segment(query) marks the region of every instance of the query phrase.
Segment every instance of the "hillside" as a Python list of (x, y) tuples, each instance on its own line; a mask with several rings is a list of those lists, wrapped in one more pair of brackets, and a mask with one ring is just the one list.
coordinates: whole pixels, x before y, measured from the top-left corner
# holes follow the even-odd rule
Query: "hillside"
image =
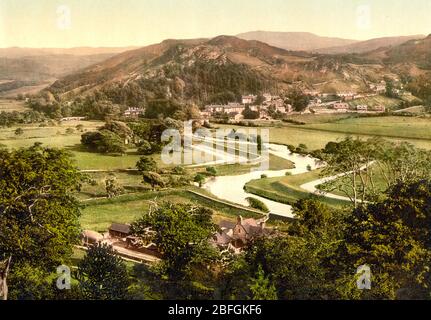
[(255, 40), (267, 43), (273, 46), (288, 50), (299, 51), (315, 51), (319, 49), (332, 47), (345, 46), (359, 42), (355, 40), (320, 36), (306, 32), (279, 32), (257, 31), (243, 33), (239, 34), (236, 37), (246, 40)]
[(414, 35), (410, 36), (390, 37), (377, 38), (364, 41), (361, 41), (346, 45), (341, 46), (329, 47), (318, 49), (314, 51), (326, 54), (338, 54), (359, 53), (363, 53), (375, 50), (381, 48), (385, 48), (397, 46), (401, 44), (411, 40), (422, 39), (426, 36), (423, 35)]
[(192, 102), (200, 104), (217, 101), (220, 96), (237, 96), (241, 94), (269, 91), (279, 93), (294, 85), (309, 87), (319, 84), (332, 91), (353, 89), (361, 90), (366, 88), (366, 81), (376, 81), (382, 79), (384, 74), (390, 73), (384, 66), (366, 64), (367, 60), (360, 57), (331, 56), (284, 50), (258, 41), (248, 41), (230, 36), (220, 36), (212, 39), (178, 40), (166, 40), (161, 43), (123, 53), (89, 67), (79, 72), (71, 74), (60, 79), (49, 88), (51, 92), (67, 100), (79, 96), (95, 95), (106, 98), (116, 103), (131, 105), (142, 105), (153, 99), (174, 99), (181, 102)]

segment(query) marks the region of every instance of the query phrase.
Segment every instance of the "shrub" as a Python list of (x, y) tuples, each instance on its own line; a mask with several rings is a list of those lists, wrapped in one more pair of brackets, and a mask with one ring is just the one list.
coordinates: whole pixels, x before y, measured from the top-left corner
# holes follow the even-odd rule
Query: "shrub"
[(269, 213), (269, 209), (268, 208), (263, 202), (258, 199), (251, 197), (246, 198), (246, 199), (248, 202), (250, 207), (251, 207), (258, 210), (262, 211), (266, 213)]

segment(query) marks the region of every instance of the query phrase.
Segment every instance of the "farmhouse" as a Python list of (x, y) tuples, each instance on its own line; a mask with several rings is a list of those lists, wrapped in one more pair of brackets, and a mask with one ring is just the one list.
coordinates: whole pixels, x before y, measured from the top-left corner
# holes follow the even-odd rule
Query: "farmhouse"
[(368, 110), (368, 106), (366, 105), (357, 105), (356, 108), (357, 111), (366, 111)]
[(129, 117), (138, 117), (139, 115), (143, 115), (145, 113), (145, 109), (142, 108), (130, 107), (124, 112), (124, 116)]
[(245, 104), (251, 104), (255, 102), (257, 98), (257, 96), (255, 95), (245, 95), (243, 96), (242, 97), (242, 103)]
[(265, 226), (268, 217), (263, 218), (258, 220), (251, 218), (244, 220), (242, 216), (238, 216), (236, 223), (228, 221), (221, 221), (219, 225), (221, 231), (216, 233), (213, 237), (212, 242), (215, 246), (221, 249), (230, 249), (237, 253), (250, 241), (258, 237), (265, 236), (270, 234), (270, 230), (266, 229)]

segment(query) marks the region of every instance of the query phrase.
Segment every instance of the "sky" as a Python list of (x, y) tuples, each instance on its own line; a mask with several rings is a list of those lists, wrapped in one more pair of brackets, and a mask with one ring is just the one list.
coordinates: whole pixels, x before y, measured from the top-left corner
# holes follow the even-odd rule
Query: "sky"
[(50, 47), (63, 48), (84, 46), (101, 47), (140, 46), (157, 43), (170, 38), (185, 39), (189, 38), (212, 37), (219, 35), (235, 35), (242, 32), (261, 30), (269, 31), (310, 32), (323, 36), (327, 36), (361, 40), (386, 36), (426, 34), (431, 33), (431, 1), (427, 0), (254, 0), (18, 0), (0, 0), (0, 47)]

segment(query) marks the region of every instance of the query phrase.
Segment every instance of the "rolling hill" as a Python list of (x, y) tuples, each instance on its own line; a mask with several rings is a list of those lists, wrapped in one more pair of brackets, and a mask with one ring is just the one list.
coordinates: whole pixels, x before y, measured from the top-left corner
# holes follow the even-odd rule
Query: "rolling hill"
[(386, 77), (397, 78), (406, 74), (414, 77), (414, 71), (418, 74), (430, 74), (431, 37), (420, 40), (411, 40), (396, 46), (381, 48), (361, 54), (323, 54), (300, 51), (289, 51), (254, 40), (249, 41), (231, 36), (219, 36), (212, 39), (166, 40), (160, 43), (119, 54), (81, 70), (64, 76), (48, 88), (51, 93), (63, 100), (73, 100), (77, 97), (90, 96), (129, 106), (146, 105), (150, 101), (160, 99), (174, 100), (181, 103), (194, 103), (201, 105), (210, 102), (218, 102), (226, 97), (237, 97), (242, 94), (263, 92), (267, 91), (280, 94), (293, 86), (330, 92), (349, 91), (367, 91), (371, 82), (379, 82)]
[[(70, 99), (78, 95), (84, 96), (98, 94), (108, 98), (114, 102), (133, 105), (143, 101), (161, 98), (173, 98), (179, 101), (201, 103), (213, 101), (216, 96), (229, 93), (237, 96), (241, 94), (266, 91), (281, 92), (293, 85), (300, 83), (304, 86), (311, 86), (318, 83), (324, 83), (328, 90), (344, 90), (365, 88), (365, 80), (374, 80), (385, 67), (378, 65), (366, 65), (352, 63), (351, 58), (289, 51), (258, 41), (249, 41), (231, 36), (221, 36), (211, 39), (179, 40), (166, 40), (161, 43), (123, 53), (89, 67), (79, 72), (71, 74), (60, 79), (49, 88), (52, 93)], [(354, 60), (361, 61), (360, 57)]]
[(270, 45), (288, 50), (297, 51), (315, 51), (319, 49), (332, 47), (345, 46), (357, 43), (357, 40), (345, 39), (319, 36), (312, 33), (304, 32), (280, 32), (258, 31), (254, 31), (238, 34), (237, 37), (246, 40), (255, 40), (264, 42)]
[(412, 36), (388, 37), (378, 38), (357, 42), (351, 44), (340, 46), (331, 47), (323, 48), (315, 50), (316, 52), (328, 54), (359, 53), (363, 53), (375, 50), (381, 48), (385, 48), (394, 47), (411, 40), (422, 39), (426, 37), (423, 35), (414, 35)]

